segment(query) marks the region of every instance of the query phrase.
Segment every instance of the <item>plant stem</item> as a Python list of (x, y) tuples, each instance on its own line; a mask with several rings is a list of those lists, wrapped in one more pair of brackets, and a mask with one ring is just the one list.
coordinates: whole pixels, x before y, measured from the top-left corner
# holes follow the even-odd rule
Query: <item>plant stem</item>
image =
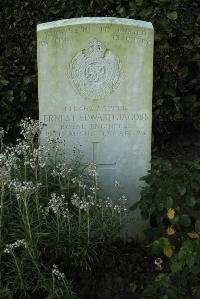
[(59, 238), (60, 240), (59, 236), (60, 238), (60, 229), (59, 216), (57, 212), (56, 216), (57, 222), (57, 243), (59, 243)]
[(46, 183), (46, 187), (47, 199), (49, 196), (48, 183), (48, 177), (47, 168), (45, 165), (45, 177)]
[(21, 287), (25, 293), (26, 294), (24, 286), (23, 278), (22, 278), (20, 269), (18, 264), (17, 259), (13, 251), (12, 252), (12, 257), (13, 255), (15, 265), (17, 269), (18, 275), (21, 285)]
[(90, 241), (90, 219), (89, 208), (87, 211), (87, 233), (88, 245)]
[(24, 169), (25, 181), (27, 181), (27, 172), (26, 159), (25, 162)]
[[(3, 220), (3, 204), (5, 191), (5, 187), (3, 183), (2, 182), (1, 189), (1, 194), (0, 209), (0, 245), (1, 247), (3, 243), (2, 236)], [(1, 263), (2, 261), (2, 251), (0, 247), (0, 289), (2, 286), (2, 275), (1, 271), (2, 267)]]
[(98, 184), (98, 179), (96, 175), (95, 178), (95, 204), (97, 200), (97, 196)]
[(68, 217), (67, 215), (68, 221), (68, 234), (69, 240), (69, 244), (71, 244), (71, 229), (70, 216), (68, 211)]
[(78, 202), (79, 216), (79, 232), (80, 234), (81, 222), (81, 212), (80, 205), (81, 191), (79, 186), (79, 193), (78, 191), (79, 196), (78, 199), (79, 197)]
[[(70, 295), (71, 291), (70, 293), (69, 288), (66, 283), (65, 279), (62, 279), (63, 282), (66, 290), (67, 292), (67, 298), (65, 299), (70, 298), (71, 298), (71, 293)], [(69, 296), (70, 296), (70, 297), (69, 298)]]
[(25, 211), (26, 219), (26, 223), (28, 226), (28, 234), (30, 239), (31, 245), (33, 248), (33, 243), (31, 229), (29, 218), (28, 208), (27, 203), (27, 196), (25, 196), (24, 201)]
[(44, 278), (41, 272), (37, 262), (36, 261), (36, 257), (34, 252), (34, 248), (32, 248), (33, 252), (33, 254), (31, 251), (29, 247), (27, 247), (27, 249), (32, 261), (38, 272), (38, 273), (42, 280), (44, 280)]
[(35, 173), (36, 187), (36, 194), (35, 192), (36, 198), (36, 204), (37, 214), (39, 226), (40, 226), (40, 213), (39, 206), (38, 191), (38, 186), (37, 188), (38, 180), (38, 171), (36, 166)]

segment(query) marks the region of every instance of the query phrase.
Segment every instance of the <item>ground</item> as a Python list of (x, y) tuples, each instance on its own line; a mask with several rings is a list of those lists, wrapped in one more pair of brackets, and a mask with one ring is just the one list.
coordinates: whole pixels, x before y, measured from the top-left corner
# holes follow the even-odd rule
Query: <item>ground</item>
[(131, 242), (127, 244), (117, 243), (111, 246), (108, 251), (106, 251), (99, 256), (99, 260), (94, 265), (91, 272), (80, 271), (75, 275), (76, 287), (79, 291), (79, 295), (81, 299), (140, 299), (147, 298), (142, 295), (145, 287), (153, 278), (157, 273), (155, 265), (155, 257), (147, 253), (149, 249), (145, 247), (145, 244), (139, 244), (135, 242)]

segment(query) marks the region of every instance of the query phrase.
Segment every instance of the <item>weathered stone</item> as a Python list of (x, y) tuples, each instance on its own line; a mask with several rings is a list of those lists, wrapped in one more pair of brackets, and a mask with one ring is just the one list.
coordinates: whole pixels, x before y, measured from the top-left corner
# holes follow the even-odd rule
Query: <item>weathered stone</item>
[(97, 165), (101, 184), (101, 194), (107, 196), (116, 196), (115, 180), (119, 182), (128, 198), (130, 205), (139, 199), (140, 185), (139, 178), (146, 174), (151, 157), (152, 86), (153, 54), (153, 28), (151, 23), (133, 20), (105, 17), (107, 18), (86, 18), (63, 20), (38, 25), (37, 29), (38, 41), (39, 106), (40, 116), (40, 121), (47, 124), (43, 134), (54, 134), (64, 139), (69, 149), (80, 144), (84, 158), (84, 162), (94, 161)]

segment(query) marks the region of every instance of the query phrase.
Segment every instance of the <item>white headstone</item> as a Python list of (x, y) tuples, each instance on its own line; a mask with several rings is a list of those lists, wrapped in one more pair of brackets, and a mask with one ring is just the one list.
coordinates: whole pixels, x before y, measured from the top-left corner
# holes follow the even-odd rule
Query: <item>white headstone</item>
[(81, 145), (81, 149), (85, 162), (93, 161), (97, 164), (100, 181), (101, 193), (106, 196), (116, 196), (115, 180), (119, 182), (128, 198), (130, 205), (139, 200), (140, 185), (139, 178), (147, 173), (151, 156), (152, 91), (153, 53), (153, 28), (151, 23), (128, 19), (106, 17), (104, 18), (88, 18), (70, 19), (41, 24), (37, 25), (38, 53), (38, 72), (40, 121), (46, 124), (43, 134), (60, 136), (65, 140), (68, 147), (72, 149), (75, 145)]

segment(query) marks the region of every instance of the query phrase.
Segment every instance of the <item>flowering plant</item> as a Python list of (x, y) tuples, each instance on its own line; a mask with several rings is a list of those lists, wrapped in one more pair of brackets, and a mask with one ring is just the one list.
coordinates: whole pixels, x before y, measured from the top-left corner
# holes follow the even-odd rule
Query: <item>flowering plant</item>
[(46, 145), (39, 145), (38, 140), (42, 128), (37, 121), (26, 119), (21, 122), (22, 139), (18, 140), (15, 146), (5, 146), (1, 139), (0, 166), (0, 277), (0, 291), (6, 289), (11, 297), (30, 298), (39, 291), (46, 297), (71, 299), (76, 297), (72, 289), (71, 272), (81, 268), (89, 269), (93, 260), (98, 258), (98, 249), (111, 243), (118, 237), (126, 217), (126, 198), (123, 194), (117, 199), (99, 199), (98, 173), (95, 164), (91, 163), (87, 166), (82, 164), (80, 160), (79, 150), (74, 150), (74, 158), (70, 165), (66, 163), (63, 153), (64, 140), (49, 138)]

